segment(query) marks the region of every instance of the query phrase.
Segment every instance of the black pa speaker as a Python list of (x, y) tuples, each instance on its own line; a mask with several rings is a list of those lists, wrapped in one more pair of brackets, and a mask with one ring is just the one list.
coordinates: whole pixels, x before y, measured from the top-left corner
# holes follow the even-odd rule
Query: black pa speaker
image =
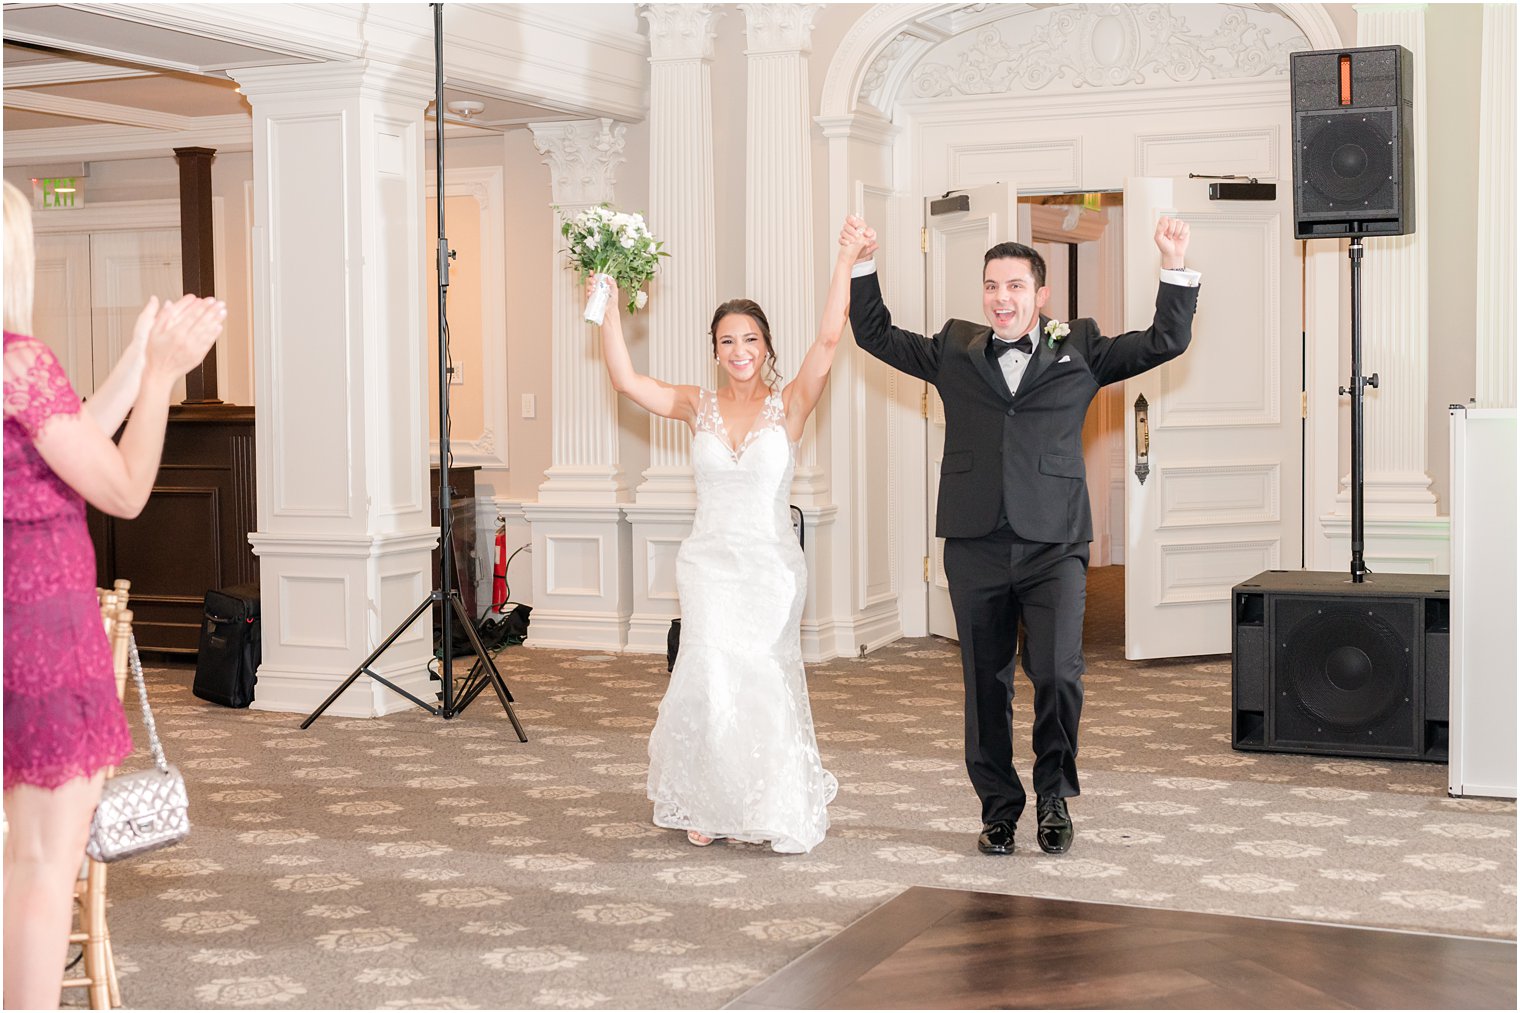
[(1236, 749), (1446, 762), (1448, 753), (1449, 634), (1450, 622), (1448, 579), (1445, 575), (1369, 574), (1363, 583), (1351, 583), (1348, 574), (1305, 571), (1267, 571), (1233, 588), (1233, 744)]
[(1413, 145), (1413, 56), (1402, 45), (1290, 53), (1290, 86), (1292, 99), (1295, 235), (1299, 239), (1404, 235), (1415, 231), (1415, 191)]

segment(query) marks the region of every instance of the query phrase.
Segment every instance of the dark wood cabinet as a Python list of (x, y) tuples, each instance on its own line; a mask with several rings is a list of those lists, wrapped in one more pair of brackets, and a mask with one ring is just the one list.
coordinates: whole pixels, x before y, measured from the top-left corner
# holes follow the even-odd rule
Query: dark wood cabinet
[(160, 469), (152, 493), (142, 513), (132, 521), (110, 517), (91, 508), (87, 518), (96, 553), (98, 586), (108, 587), (118, 578), (130, 579), (134, 629), (140, 648), (188, 654), (197, 651), (205, 591), (258, 580), (258, 562), (247, 540), (256, 523), (254, 407), (226, 405), (172, 406)]
[[(254, 420), (254, 407), (225, 405), (179, 405), (171, 408), (161, 466), (149, 501), (137, 519), (123, 520), (88, 509), (88, 525), (95, 550), (98, 586), (108, 587), (118, 578), (130, 579), (135, 631), (140, 649), (175, 653), (197, 652), (206, 591), (259, 581), (259, 566), (247, 538), (257, 525)], [(475, 467), (449, 468), (455, 568), (462, 602), (471, 616), (479, 614), (471, 563), (475, 552)], [(431, 524), (438, 525), (438, 469), (431, 469)], [(433, 589), (441, 585), (441, 556), (433, 550)]]

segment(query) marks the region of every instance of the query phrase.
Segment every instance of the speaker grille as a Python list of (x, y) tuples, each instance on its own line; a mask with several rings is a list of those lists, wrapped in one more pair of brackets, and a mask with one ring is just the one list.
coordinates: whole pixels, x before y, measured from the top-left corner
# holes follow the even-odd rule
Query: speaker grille
[(1415, 703), (1413, 699), (1415, 657), (1410, 634), (1416, 629), (1415, 603), (1363, 600), (1354, 602), (1289, 598), (1275, 601), (1275, 737), (1276, 742), (1342, 746), (1348, 749), (1389, 754), (1418, 753)]
[(1344, 112), (1301, 114), (1299, 126), (1302, 172), (1299, 206), (1302, 214), (1327, 213), (1351, 217), (1396, 214), (1399, 207), (1395, 158), (1397, 153), (1393, 139), (1394, 117), (1392, 110), (1353, 110)]

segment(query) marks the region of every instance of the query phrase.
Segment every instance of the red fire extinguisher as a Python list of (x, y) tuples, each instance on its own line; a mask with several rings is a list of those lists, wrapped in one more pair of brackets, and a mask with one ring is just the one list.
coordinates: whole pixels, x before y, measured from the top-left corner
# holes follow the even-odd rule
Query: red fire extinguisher
[(492, 598), (492, 610), (500, 613), (507, 600), (508, 593), (506, 577), (507, 567), (506, 544), (506, 535), (505, 526), (498, 528), (495, 539), (496, 556), (493, 571)]

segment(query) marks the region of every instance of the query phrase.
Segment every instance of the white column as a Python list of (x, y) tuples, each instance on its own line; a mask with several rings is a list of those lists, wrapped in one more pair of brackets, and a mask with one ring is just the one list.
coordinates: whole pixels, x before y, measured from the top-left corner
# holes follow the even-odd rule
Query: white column
[[(816, 4), (757, 3), (741, 5), (747, 21), (748, 115), (747, 146), (746, 293), (766, 311), (784, 380), (794, 376), (819, 326), (814, 310), (814, 236), (808, 68), (807, 63)], [(793, 498), (811, 506), (827, 501), (827, 485), (818, 463), (814, 421), (808, 421), (793, 483)]]
[[(431, 76), (364, 61), (251, 68), (231, 72), (253, 108), (254, 202), (253, 251), (258, 519), (250, 540), (260, 558), (264, 651), (255, 708), (302, 712), (317, 706), (431, 592), (431, 552), (438, 530), (430, 525), (425, 341), (424, 110), (434, 91)], [(371, 668), (426, 700), (433, 696), (426, 670), (432, 639), (430, 613), (424, 613)], [(363, 675), (328, 711), (328, 715), (370, 716), (413, 706), (408, 701)]]
[[(720, 10), (716, 4), (666, 4), (643, 4), (639, 11), (649, 23), (649, 228), (672, 256), (661, 262), (649, 299), (649, 375), (668, 382), (711, 387), (713, 382), (712, 348), (705, 337), (719, 295), (713, 192), (712, 57)], [(640, 506), (694, 507), (697, 495), (691, 479), (691, 432), (683, 423), (651, 416), (649, 423), (649, 469), (637, 491)]]
[(1435, 517), (1436, 502), (1427, 468), (1429, 317), (1428, 222), (1425, 39), (1425, 5), (1366, 5), (1357, 5), (1358, 46), (1400, 44), (1413, 53), (1414, 166), (1416, 231), (1401, 237), (1367, 239), (1362, 272), (1362, 344), (1364, 373), (1379, 375), (1379, 388), (1368, 391), (1365, 407), (1365, 499), (1368, 519)]
[(1475, 199), (1479, 209), (1478, 243), (1476, 386), (1478, 406), (1485, 408), (1516, 407), (1516, 308), (1516, 10), (1513, 4), (1484, 4), (1480, 105), (1479, 182)]
[(560, 224), (586, 208), (614, 200), (615, 168), (624, 161), (625, 126), (606, 119), (529, 124), (536, 146), (550, 169), (553, 204), (558, 208), (549, 247), (553, 260), (551, 276), (553, 374), (551, 466), (540, 489), (540, 503), (616, 503), (624, 498), (625, 485), (618, 469), (616, 395), (607, 377), (596, 329), (583, 320), (584, 298), (581, 280), (566, 258)]
[[(618, 467), (616, 395), (606, 374), (597, 329), (583, 320), (584, 299), (578, 274), (567, 264), (557, 218), (547, 247), (555, 258), (551, 288), (553, 360), (552, 457), (537, 503), (523, 504), (522, 513), (531, 528), (535, 608), (529, 646), (622, 650), (626, 643), (630, 605), (631, 536), (621, 508), (628, 492)], [(606, 119), (529, 124), (536, 144), (551, 172), (552, 201), (566, 218), (600, 202), (614, 203), (614, 171), (623, 160), (625, 127)]]

